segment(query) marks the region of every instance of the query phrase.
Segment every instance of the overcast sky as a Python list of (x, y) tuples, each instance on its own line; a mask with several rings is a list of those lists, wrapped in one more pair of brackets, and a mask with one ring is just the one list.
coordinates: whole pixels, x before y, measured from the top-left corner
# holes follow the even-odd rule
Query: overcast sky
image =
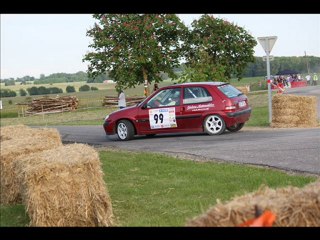
[[(1, 14), (1, 78), (12, 78), (22, 77), (27, 75), (39, 78), (40, 74), (48, 75), (54, 73), (62, 72), (67, 73), (73, 73), (87, 70), (87, 63), (82, 62), (83, 57), (89, 49), (88, 46), (91, 41), (86, 35), (86, 31), (93, 26), (94, 20), (91, 14)], [(271, 52), (272, 56), (304, 56), (305, 53), (310, 56), (320, 57), (320, 14), (212, 14), (216, 17), (222, 18), (234, 23), (248, 31), (254, 37), (277, 36), (278, 38)], [(202, 14), (177, 14), (186, 25), (190, 25), (193, 20), (199, 18)], [(255, 48), (255, 56), (264, 56), (265, 52), (259, 43)]]

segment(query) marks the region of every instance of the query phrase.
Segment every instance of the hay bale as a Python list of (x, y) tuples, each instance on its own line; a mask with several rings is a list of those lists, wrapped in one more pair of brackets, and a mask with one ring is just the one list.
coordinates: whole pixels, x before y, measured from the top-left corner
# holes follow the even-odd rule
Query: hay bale
[(247, 86), (243, 87), (236, 87), (237, 89), (246, 95), (250, 92), (250, 86)]
[(27, 211), (31, 220), (30, 226), (111, 226), (113, 223), (113, 217), (111, 201), (103, 178), (103, 174), (98, 154), (95, 149), (87, 145), (81, 144), (72, 144), (30, 155), (17, 162), (17, 168), (23, 180), (22, 189), (26, 189), (23, 195)]
[(1, 127), (1, 135), (3, 138), (3, 142), (1, 139), (0, 167), (0, 185), (1, 189), (0, 196), (0, 204), (10, 204), (21, 203), (19, 176), (16, 173), (14, 166), (14, 162), (19, 156), (23, 157), (33, 153), (53, 148), (62, 145), (61, 138), (59, 132), (55, 129), (44, 128), (34, 129), (26, 126), (18, 125), (20, 126)]
[(291, 127), (318, 127), (317, 112), (317, 98), (314, 96), (306, 96), (284, 95), (275, 95), (272, 99), (272, 120), (271, 127), (280, 127), (284, 128)]
[(8, 140), (12, 139), (8, 136), (4, 136), (0, 135), (0, 142)]
[(290, 226), (294, 227), (303, 226), (320, 226), (320, 181), (318, 181), (305, 186), (304, 188), (298, 188), (290, 186), (285, 188), (272, 189), (267, 187), (262, 187), (256, 192), (250, 193), (233, 199), (225, 204), (219, 203), (204, 214), (191, 220), (187, 224), (187, 226), (192, 226), (205, 227), (212, 226), (237, 226), (246, 221), (255, 217), (255, 205), (264, 210), (270, 210), (277, 216), (273, 226)]
[(24, 135), (26, 132), (27, 131), (31, 129), (31, 128), (25, 125), (21, 125), (22, 124), (18, 125), (14, 125), (1, 127), (0, 130), (1, 141), (8, 140), (14, 138), (21, 138), (21, 135)]

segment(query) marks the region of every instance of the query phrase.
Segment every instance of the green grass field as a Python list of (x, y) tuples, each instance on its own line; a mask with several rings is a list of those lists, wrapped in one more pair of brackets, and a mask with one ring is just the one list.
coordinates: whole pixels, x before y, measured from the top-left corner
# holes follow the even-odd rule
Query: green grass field
[[(78, 110), (73, 112), (50, 114), (22, 117), (23, 113), (26, 109), (26, 106), (16, 105), (18, 103), (26, 102), (31, 100), (34, 98), (39, 98), (42, 96), (35, 96), (3, 98), (3, 108), (0, 113), (1, 126), (20, 124), (45, 126), (54, 125), (100, 125), (105, 115), (115, 110), (115, 108), (102, 107), (102, 102), (105, 96), (116, 96), (117, 94), (114, 88), (115, 84), (104, 84), (89, 84), (97, 87), (101, 90), (95, 91), (68, 93), (59, 94), (59, 96), (76, 96), (79, 100)], [(267, 93), (263, 91), (261, 92), (252, 92), (248, 94), (249, 103), (253, 108), (252, 116), (247, 125), (250, 126), (268, 126)], [(125, 90), (127, 97), (143, 96), (143, 85), (140, 85), (135, 88)], [(232, 80), (231, 83), (236, 86), (244, 86), (254, 82), (259, 81), (259, 78), (249, 78), (247, 79), (243, 79), (239, 82), (236, 80)], [(171, 81), (166, 81), (159, 84), (159, 87), (161, 87), (173, 84)], [(73, 83), (79, 86), (84, 84), (83, 82)], [(45, 87), (49, 87), (50, 85), (46, 83)], [(20, 85), (26, 87), (31, 85)], [(7, 86), (7, 88), (12, 88), (12, 86)], [(51, 95), (51, 97), (55, 97), (57, 95)], [(68, 85), (72, 83), (64, 83)], [(61, 86), (64, 84), (56, 84)], [(255, 119), (259, 117), (259, 121)]]

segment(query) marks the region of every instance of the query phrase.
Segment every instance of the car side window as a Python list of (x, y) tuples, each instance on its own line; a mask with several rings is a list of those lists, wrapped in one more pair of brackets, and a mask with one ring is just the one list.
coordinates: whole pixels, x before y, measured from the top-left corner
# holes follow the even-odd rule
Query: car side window
[(184, 93), (183, 104), (190, 104), (208, 102), (214, 100), (208, 91), (208, 90), (202, 87), (188, 87), (184, 88)]
[(147, 102), (147, 108), (156, 108), (166, 106), (176, 106), (180, 105), (180, 98), (181, 92), (180, 88), (174, 88), (172, 89), (165, 89), (159, 92), (152, 98)]

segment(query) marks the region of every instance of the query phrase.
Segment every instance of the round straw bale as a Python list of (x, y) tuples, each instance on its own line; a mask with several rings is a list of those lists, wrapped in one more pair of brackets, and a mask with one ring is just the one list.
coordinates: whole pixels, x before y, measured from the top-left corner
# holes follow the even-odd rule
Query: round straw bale
[(93, 148), (84, 144), (70, 144), (53, 149), (33, 154), (26, 157), (17, 162), (17, 168), (19, 173), (23, 180), (22, 188), (25, 189), (23, 196), (29, 216), (31, 220), (30, 225), (33, 226), (112, 226), (113, 222), (112, 204), (104, 181), (101, 165), (97, 151)]
[(267, 187), (261, 187), (258, 191), (234, 198), (230, 201), (224, 204), (220, 203), (211, 208), (205, 213), (187, 222), (186, 226), (237, 226), (255, 217), (255, 207), (257, 206), (263, 210), (269, 210), (276, 215), (276, 220), (273, 226), (320, 226), (320, 181), (318, 180), (317, 182), (309, 184), (303, 188), (298, 188), (290, 186), (285, 188), (272, 189)]
[[(62, 145), (61, 138), (59, 132), (55, 129), (50, 128), (36, 129), (26, 127), (22, 126), (21, 131), (20, 138), (18, 135), (19, 130), (16, 125), (16, 128), (10, 129), (12, 134), (12, 138), (1, 142), (0, 167), (0, 181), (1, 193), (0, 200), (1, 204), (8, 204), (21, 203), (20, 189), (19, 184), (19, 177), (16, 173), (14, 163), (19, 155), (23, 157), (27, 155), (37, 152), (45, 150), (54, 148)], [(4, 136), (9, 135), (9, 128), (5, 127)], [(3, 130), (1, 127), (1, 131)]]

